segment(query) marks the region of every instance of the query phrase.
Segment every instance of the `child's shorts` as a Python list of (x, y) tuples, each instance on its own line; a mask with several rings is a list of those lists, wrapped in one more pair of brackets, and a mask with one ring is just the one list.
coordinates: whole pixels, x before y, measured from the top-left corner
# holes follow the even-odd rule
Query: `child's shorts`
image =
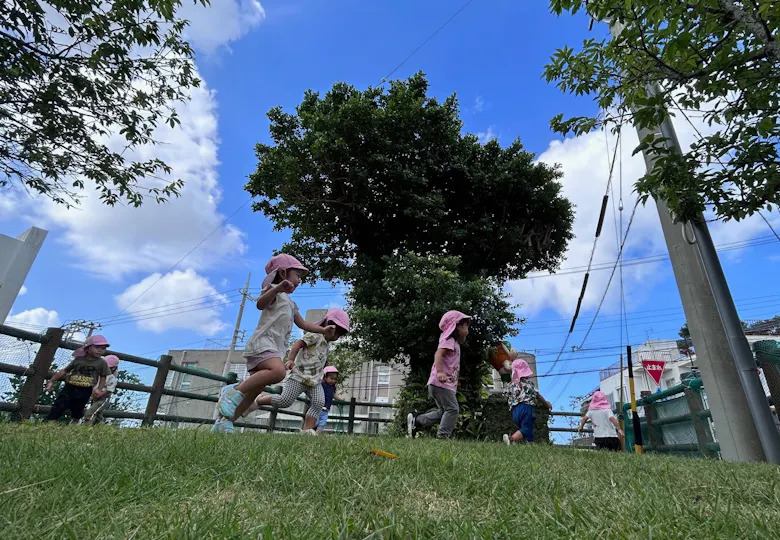
[(272, 351), (264, 351), (257, 355), (253, 356), (246, 357), (246, 361), (247, 371), (251, 373), (256, 370), (262, 363), (269, 359), (274, 358), (280, 358), (281, 360), (281, 355), (276, 351)]
[(316, 424), (316, 430), (319, 431), (324, 430), (325, 427), (327, 422), (329, 411), (325, 410), (323, 410), (320, 414)]
[(528, 404), (522, 403), (515, 406), (512, 411), (512, 416), (513, 420), (523, 436), (525, 442), (534, 442), (534, 434), (535, 412), (533, 407)]

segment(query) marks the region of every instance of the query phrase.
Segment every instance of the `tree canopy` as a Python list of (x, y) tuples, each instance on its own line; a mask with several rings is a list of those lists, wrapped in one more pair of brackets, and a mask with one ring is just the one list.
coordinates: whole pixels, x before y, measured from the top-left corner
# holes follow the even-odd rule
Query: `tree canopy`
[[(683, 119), (691, 110), (708, 128), (680, 157), (667, 149), (658, 136), (647, 136), (636, 150), (647, 149), (661, 159), (636, 185), (641, 195), (662, 197), (677, 217), (690, 220), (710, 204), (719, 218), (740, 220), (764, 208), (771, 210), (780, 198), (780, 159), (778, 153), (780, 138), (780, 48), (777, 40), (780, 21), (780, 3), (773, 0), (734, 2), (727, 0), (692, 0), (685, 2), (646, 0), (550, 0), (551, 10), (556, 13), (586, 11), (597, 20), (622, 24), (623, 30), (616, 38), (586, 39), (578, 50), (565, 46), (554, 53), (544, 75), (564, 92), (593, 95), (604, 116), (555, 117), (550, 124), (556, 132), (582, 134), (605, 124), (628, 123), (645, 128), (658, 124), (667, 114)], [(661, 92), (648, 96), (648, 85), (659, 84)]]
[(284, 248), (301, 256), (321, 278), (350, 280), (350, 268), (398, 253), (412, 252), (422, 255), (446, 255), (460, 257), (463, 275), (484, 274), (501, 279), (516, 279), (533, 270), (555, 270), (570, 240), (573, 215), (571, 203), (560, 195), (559, 172), (557, 168), (534, 162), (534, 155), (524, 150), (518, 139), (505, 149), (494, 140), (482, 146), (475, 135), (463, 134), (455, 95), (441, 101), (427, 95), (428, 81), (420, 72), (406, 81), (392, 81), (389, 90), (379, 87), (360, 91), (345, 83), (338, 83), (324, 96), (309, 90), (293, 115), (277, 107), (269, 112), (273, 145), (258, 144), (255, 151), (260, 162), (245, 188), (260, 199), (253, 208), (266, 214), (279, 229), (292, 228), (292, 241)]
[[(135, 160), (127, 157), (128, 150), (154, 142), (154, 130), (159, 124), (179, 125), (175, 104), (188, 98), (188, 89), (199, 85), (192, 61), (193, 50), (180, 36), (187, 22), (175, 17), (182, 0), (58, 0), (45, 3), (34, 0), (5, 1), (0, 21), (0, 189), (13, 187), (43, 194), (56, 202), (71, 206), (84, 188), (94, 182), (103, 202), (110, 205), (122, 201), (138, 207), (148, 197), (160, 202), (178, 194), (183, 182), (163, 179), (161, 175), (171, 173), (171, 168), (159, 159)], [(189, 0), (205, 5), (209, 0)]]

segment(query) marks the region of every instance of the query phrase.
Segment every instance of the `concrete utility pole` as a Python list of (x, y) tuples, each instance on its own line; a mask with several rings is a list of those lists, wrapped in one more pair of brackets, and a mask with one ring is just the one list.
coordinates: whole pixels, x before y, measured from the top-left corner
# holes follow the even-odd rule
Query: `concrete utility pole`
[(249, 273), (245, 287), (241, 292), (242, 298), (239, 309), (233, 334), (227, 358), (223, 370), (222, 375), (227, 377), (231, 363), (231, 359), (232, 355), (235, 350), (237, 342), (244, 309), (247, 297), (249, 296), (249, 288), (251, 277), (251, 273)]
[[(684, 223), (676, 222), (664, 200), (656, 199), (656, 204), (688, 325), (695, 350), (723, 459), (733, 461), (767, 461), (780, 465), (780, 436), (776, 430), (758, 374), (757, 367), (743, 330), (705, 220), (701, 214), (692, 221)], [(640, 140), (651, 133), (664, 136), (668, 148), (678, 153), (683, 153), (668, 114), (660, 125), (652, 129), (637, 129)], [(645, 150), (643, 154), (648, 171), (654, 167), (657, 158)], [(610, 22), (610, 31), (615, 38), (623, 29), (622, 24)], [(661, 91), (656, 85), (650, 85), (647, 93), (652, 96)]]

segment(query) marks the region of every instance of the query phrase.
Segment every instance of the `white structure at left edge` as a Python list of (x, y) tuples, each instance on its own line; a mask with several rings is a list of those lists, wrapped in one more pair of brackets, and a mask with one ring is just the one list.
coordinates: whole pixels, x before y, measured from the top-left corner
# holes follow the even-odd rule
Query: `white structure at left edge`
[(13, 238), (0, 234), (0, 321), (5, 321), (18, 295), (47, 235), (47, 231), (36, 227), (31, 227), (17, 238)]
[[(641, 395), (646, 392), (653, 393), (681, 384), (683, 375), (697, 371), (696, 353), (686, 354), (678, 348), (678, 342), (674, 340), (652, 340), (632, 349), (632, 358), (636, 399), (640, 399)], [(605, 393), (611, 405), (615, 408), (620, 400), (620, 363), (617, 362), (600, 372), (600, 390)], [(645, 360), (665, 361), (660, 387), (654, 380), (644, 368), (642, 363)], [(628, 371), (624, 358), (623, 383), (624, 389), (623, 393), (625, 403), (630, 401)], [(752, 348), (754, 342), (765, 340), (780, 341), (777, 336), (746, 335), (747, 339)], [(765, 379), (762, 375), (761, 380), (767, 397), (769, 392)]]

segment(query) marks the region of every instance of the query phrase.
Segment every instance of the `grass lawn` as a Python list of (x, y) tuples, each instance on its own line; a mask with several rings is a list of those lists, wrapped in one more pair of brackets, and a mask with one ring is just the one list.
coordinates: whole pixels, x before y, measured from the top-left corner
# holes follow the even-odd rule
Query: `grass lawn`
[[(620, 455), (546, 447), (509, 447), (494, 443), (333, 436), (271, 435), (245, 434), (214, 436), (204, 431), (141, 430), (0, 424), (0, 539), (11, 539), (284, 538), (442, 538), (627, 538), (780, 539), (780, 467), (758, 464), (735, 464), (659, 456)], [(399, 455), (396, 461), (368, 454), (375, 447)]]

